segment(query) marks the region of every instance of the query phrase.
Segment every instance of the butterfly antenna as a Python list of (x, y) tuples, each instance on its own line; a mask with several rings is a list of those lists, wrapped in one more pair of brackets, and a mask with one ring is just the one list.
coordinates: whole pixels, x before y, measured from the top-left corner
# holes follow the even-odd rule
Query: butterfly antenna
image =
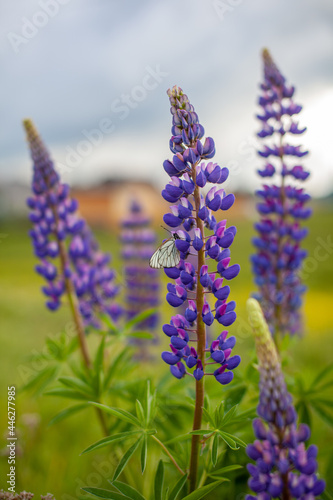
[(172, 234), (171, 231), (164, 227), (165, 226), (160, 225), (161, 229), (162, 228), (171, 234)]

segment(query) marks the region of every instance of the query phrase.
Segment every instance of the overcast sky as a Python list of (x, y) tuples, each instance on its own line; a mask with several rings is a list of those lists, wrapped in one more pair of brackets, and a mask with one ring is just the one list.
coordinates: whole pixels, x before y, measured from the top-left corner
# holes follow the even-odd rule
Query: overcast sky
[(207, 134), (214, 138), (217, 151), (215, 159), (221, 166), (229, 165), (232, 188), (257, 186), (258, 182), (254, 173), (261, 160), (254, 155), (258, 125), (256, 118), (258, 87), (262, 71), (260, 56), (261, 49), (267, 46), (288, 82), (296, 86), (296, 101), (304, 106), (299, 122), (309, 129), (300, 139), (311, 154), (305, 163), (313, 174), (307, 185), (312, 194), (323, 195), (333, 190), (332, 118), (333, 112), (333, 0), (57, 0), (1, 0), (1, 46), (2, 90), (0, 97), (1, 144), (0, 181), (13, 180), (29, 181), (31, 174), (31, 163), (27, 152), (21, 120), (26, 117), (32, 118), (49, 148), (66, 181), (72, 183), (94, 183), (106, 177), (132, 177), (151, 180), (161, 186), (167, 179), (162, 166), (164, 159), (172, 156), (168, 148), (171, 120), (166, 89), (175, 84), (181, 86), (188, 95), (198, 114)]

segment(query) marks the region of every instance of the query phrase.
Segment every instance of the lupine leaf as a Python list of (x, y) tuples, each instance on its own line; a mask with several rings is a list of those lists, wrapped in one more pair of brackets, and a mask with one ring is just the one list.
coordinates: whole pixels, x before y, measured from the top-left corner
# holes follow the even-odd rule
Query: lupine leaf
[(194, 435), (208, 435), (215, 432), (215, 430), (205, 429), (197, 429), (199, 430), (190, 431), (189, 434)]
[(106, 446), (110, 444), (108, 443), (119, 441), (135, 435), (141, 432), (142, 431), (136, 430), (138, 431), (128, 431), (117, 434), (114, 434), (110, 436), (108, 436), (94, 443), (84, 450), (81, 454), (81, 455)]
[(51, 419), (48, 425), (49, 426), (50, 426), (82, 410), (87, 408), (89, 406), (88, 403), (81, 403), (83, 404), (78, 404), (65, 409), (60, 412)]
[(103, 499), (118, 500), (133, 500), (129, 497), (113, 491), (107, 490), (100, 488), (95, 488), (91, 487), (93, 488), (82, 488), (82, 490), (95, 496)]
[(219, 476), (228, 472), (232, 472), (232, 471), (241, 469), (243, 466), (235, 464), (236, 465), (232, 465), (224, 467), (215, 471), (211, 471), (207, 474), (210, 476)]
[(138, 400), (136, 400), (136, 413), (139, 420), (142, 426), (144, 426), (145, 422), (145, 416), (143, 408), (141, 402)]
[(127, 335), (132, 338), (146, 339), (150, 339), (154, 338), (153, 334), (152, 334), (148, 332), (143, 331), (139, 331), (135, 330), (135, 331), (128, 333)]
[(231, 434), (224, 431), (219, 431), (219, 434), (223, 433), (223, 434), (231, 439), (243, 447), (246, 447), (247, 445), (244, 441), (236, 436)]
[(143, 436), (143, 440), (141, 450), (141, 469), (142, 475), (144, 472), (146, 467), (147, 459), (147, 436), (145, 433)]
[(224, 478), (217, 481), (204, 486), (203, 487), (196, 490), (183, 498), (183, 500), (199, 500), (212, 491), (218, 486), (222, 484), (224, 482), (229, 480), (225, 478)]
[(136, 450), (141, 442), (143, 438), (142, 434), (137, 441), (126, 451), (119, 463), (114, 474), (112, 482), (113, 481), (115, 481), (121, 473), (127, 464), (129, 460)]
[(179, 479), (174, 487), (170, 493), (168, 500), (176, 500), (178, 495), (186, 483), (188, 478), (188, 475), (184, 475)]
[(222, 420), (222, 426), (224, 426), (229, 423), (232, 419), (238, 407), (238, 405), (235, 405), (225, 414)]
[(204, 407), (203, 410), (203, 416), (205, 417), (206, 421), (210, 423), (213, 428), (215, 428), (215, 423), (213, 418)]
[(141, 427), (140, 421), (133, 415), (125, 410), (118, 408), (109, 407), (105, 405), (98, 403), (90, 401), (90, 405), (91, 404), (101, 409), (101, 410), (111, 414), (122, 420), (137, 426)]
[(162, 496), (164, 479), (164, 467), (163, 462), (164, 461), (160, 460), (157, 468), (154, 483), (154, 496), (155, 500), (162, 500)]
[(96, 354), (94, 362), (94, 368), (95, 372), (100, 372), (102, 367), (104, 354), (105, 340), (105, 336), (103, 336), (97, 351)]
[(124, 328), (125, 332), (129, 330), (134, 326), (143, 321), (147, 319), (156, 313), (157, 309), (156, 308), (152, 308), (138, 314), (124, 325)]
[(80, 392), (65, 388), (58, 387), (56, 388), (51, 389), (43, 394), (46, 394), (44, 395), (63, 397), (72, 399), (83, 400), (87, 400), (92, 396), (90, 395), (85, 395), (81, 392)]
[[(310, 387), (310, 391), (311, 389), (315, 389), (316, 391), (321, 390), (320, 387), (320, 382), (323, 382), (323, 380), (333, 369), (333, 364), (331, 364), (327, 366), (321, 371), (319, 373), (313, 381)], [(331, 383), (329, 384), (333, 384), (333, 380), (329, 382)]]
[(132, 487), (131, 486), (119, 481), (114, 481), (113, 480), (112, 485), (119, 490), (122, 494), (126, 495), (133, 500), (146, 500), (137, 490)]
[(108, 389), (107, 388), (113, 376), (117, 371), (119, 363), (123, 360), (126, 359), (127, 355), (128, 348), (126, 347), (121, 351), (115, 359), (113, 359), (105, 375), (104, 382), (104, 389)]
[(224, 403), (222, 402), (215, 408), (214, 415), (214, 428), (219, 428), (221, 425), (224, 415)]
[(333, 416), (328, 413), (322, 406), (316, 402), (312, 401), (312, 406), (314, 410), (321, 418), (324, 421), (330, 426), (332, 427), (333, 425)]
[(217, 462), (218, 450), (218, 445), (219, 435), (217, 434), (215, 434), (213, 438), (213, 442), (212, 446), (211, 455), (212, 464), (215, 468)]
[(221, 431), (219, 431), (219, 433), (221, 437), (230, 448), (234, 450), (238, 450), (239, 449), (236, 445), (235, 441), (223, 432)]
[(331, 400), (323, 398), (316, 398), (312, 400), (311, 399), (311, 404), (313, 400), (314, 403), (319, 403), (320, 405), (327, 406), (330, 408), (333, 408), (333, 400)]
[(20, 391), (24, 391), (29, 390), (34, 387), (46, 380), (50, 380), (51, 377), (53, 381), (53, 375), (54, 373), (56, 377), (56, 372), (57, 372), (56, 368), (58, 367), (53, 366), (51, 367), (49, 366), (44, 369), (40, 371), (34, 376), (24, 385), (20, 388)]
[(296, 405), (295, 407), (299, 417), (299, 421), (308, 425), (311, 430), (311, 425), (312, 425), (310, 412), (307, 404), (303, 401), (299, 401)]
[(61, 377), (57, 380), (65, 386), (83, 393), (85, 395), (94, 395), (94, 394), (91, 387), (81, 380), (77, 378), (71, 377)]

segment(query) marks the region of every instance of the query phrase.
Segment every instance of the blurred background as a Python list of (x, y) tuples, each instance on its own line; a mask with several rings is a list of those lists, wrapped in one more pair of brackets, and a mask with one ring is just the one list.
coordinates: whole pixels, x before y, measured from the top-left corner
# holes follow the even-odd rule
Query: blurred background
[[(2, 91), (0, 95), (0, 145), (1, 365), (0, 414), (1, 434), (6, 435), (5, 399), (8, 385), (21, 385), (31, 367), (25, 357), (42, 345), (46, 336), (61, 331), (67, 317), (66, 310), (54, 315), (45, 309), (40, 291), (42, 280), (32, 271), (36, 263), (27, 234), (29, 227), (25, 202), (28, 195), (32, 167), (21, 124), (23, 118), (33, 119), (50, 151), (63, 181), (69, 183), (80, 205), (80, 212), (95, 230), (102, 249), (112, 253), (115, 267), (120, 266), (120, 245), (116, 236), (120, 221), (128, 212), (130, 200), (135, 196), (158, 229), (167, 206), (160, 196), (161, 189), (169, 179), (162, 166), (164, 159), (172, 157), (169, 148), (171, 118), (166, 90), (177, 83), (188, 94), (208, 135), (214, 138), (217, 152), (214, 160), (231, 169), (226, 189), (236, 193), (236, 203), (228, 215), (228, 223), (238, 225), (238, 234), (232, 249), (232, 260), (241, 264), (242, 272), (232, 288), (241, 322), (246, 322), (245, 301), (254, 289), (249, 264), (253, 223), (256, 219), (254, 191), (261, 184), (255, 170), (263, 165), (257, 155), (256, 122), (258, 85), (262, 78), (261, 49), (266, 46), (289, 83), (296, 86), (295, 101), (303, 106), (299, 124), (308, 128), (301, 141), (310, 152), (303, 165), (312, 173), (305, 187), (313, 197), (314, 215), (309, 224), (311, 233), (304, 243), (310, 255), (305, 263), (304, 279), (309, 288), (304, 306), (305, 332), (303, 340), (294, 346), (295, 364), (311, 381), (317, 371), (332, 359), (332, 284), (333, 162), (332, 158), (333, 74), (333, 5), (331, 0), (270, 0), (140, 0), (16, 0), (9, 2), (1, 1), (1, 43)], [(90, 456), (78, 459), (79, 452), (100, 436), (89, 418), (80, 417), (47, 429), (48, 420), (65, 404), (44, 397), (36, 399), (25, 393), (19, 399), (20, 454), (18, 469), (19, 488), (41, 493), (52, 492), (62, 499), (77, 498), (76, 487), (87, 479), (94, 467)], [(320, 445), (320, 465), (323, 473), (333, 465), (333, 456), (327, 444), (333, 436), (328, 426), (319, 421), (314, 425), (313, 440)], [(244, 361), (254, 344), (245, 334), (238, 346)], [(5, 441), (2, 441), (0, 479), (4, 479), (7, 469)], [(165, 304), (163, 313), (168, 322), (171, 310)], [(317, 260), (318, 247), (325, 258)], [(161, 345), (165, 348), (168, 342), (161, 336)], [(169, 369), (158, 364), (161, 374)], [(166, 237), (160, 230), (159, 239)]]

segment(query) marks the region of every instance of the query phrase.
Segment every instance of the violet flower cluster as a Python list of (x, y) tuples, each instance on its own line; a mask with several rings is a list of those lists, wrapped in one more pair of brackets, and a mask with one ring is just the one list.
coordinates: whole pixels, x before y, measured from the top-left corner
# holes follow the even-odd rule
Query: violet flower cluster
[(260, 401), (257, 411), (260, 418), (255, 419), (253, 423), (254, 432), (257, 439), (253, 444), (247, 446), (246, 450), (249, 457), (256, 462), (256, 465), (248, 464), (248, 470), (251, 476), (248, 484), (255, 495), (247, 495), (246, 500), (269, 500), (276, 497), (285, 500), (293, 498), (308, 500), (314, 499), (325, 490), (325, 482), (317, 477), (317, 449), (316, 445), (311, 445), (306, 449), (305, 442), (310, 438), (310, 431), (307, 425), (301, 424), (297, 427), (297, 415), (293, 405), (291, 396), (288, 392), (285, 383), (277, 350), (259, 304), (255, 299), (249, 299), (247, 304), (250, 322), (255, 336), (260, 375)]
[[(150, 268), (147, 262), (155, 247), (156, 241), (156, 235), (151, 227), (151, 222), (150, 218), (144, 215), (141, 205), (135, 200), (133, 200), (130, 207), (130, 213), (128, 217), (122, 221), (121, 241), (123, 245), (122, 256), (124, 263), (124, 279), (126, 283), (126, 291), (124, 312), (128, 320), (132, 319), (140, 313), (148, 309), (157, 307), (159, 304), (159, 274), (157, 270)], [(138, 325), (136, 328), (154, 330), (158, 324), (160, 315), (156, 312)]]
[[(167, 302), (173, 307), (185, 306), (185, 313), (172, 316), (170, 323), (163, 326), (163, 332), (170, 338), (170, 351), (162, 352), (162, 359), (171, 366), (171, 373), (179, 379), (189, 373), (198, 381), (205, 375), (213, 375), (220, 384), (228, 384), (233, 378), (233, 369), (239, 365), (241, 358), (237, 355), (231, 356), (236, 340), (234, 336), (228, 337), (228, 330), (223, 330), (210, 346), (206, 346), (206, 326), (210, 326), (215, 321), (224, 327), (232, 325), (236, 318), (235, 301), (228, 301), (230, 289), (226, 282), (236, 277), (240, 269), (238, 264), (230, 265), (230, 247), (237, 231), (234, 226), (227, 227), (226, 219), (217, 223), (213, 212), (226, 211), (234, 204), (234, 195), (225, 193), (222, 185), (229, 175), (228, 170), (211, 161), (215, 153), (215, 147), (213, 139), (209, 137), (202, 141), (204, 130), (193, 107), (180, 87), (175, 86), (167, 91), (171, 105), (172, 123), (172, 135), (169, 146), (174, 155), (172, 161), (166, 160), (163, 165), (165, 170), (171, 179), (162, 192), (164, 199), (171, 203), (170, 212), (164, 215), (163, 220), (175, 233), (175, 244), (180, 254), (181, 259), (177, 267), (165, 268), (165, 274), (175, 282), (168, 284)], [(186, 260), (190, 253), (196, 256), (197, 265)], [(207, 298), (211, 295), (215, 300), (213, 309)], [(207, 372), (206, 367), (214, 370)]]
[(259, 235), (253, 240), (258, 252), (252, 256), (252, 262), (255, 281), (259, 288), (259, 292), (256, 296), (262, 305), (265, 316), (273, 335), (295, 334), (301, 331), (301, 323), (299, 309), (302, 303), (301, 297), (305, 290), (298, 273), (307, 252), (301, 247), (301, 242), (307, 234), (307, 229), (302, 227), (301, 222), (311, 216), (311, 209), (305, 206), (311, 197), (299, 185), (310, 175), (299, 162), (302, 157), (308, 154), (300, 145), (292, 145), (293, 139), (307, 129), (299, 127), (295, 117), (303, 108), (294, 102), (293, 97), (295, 88), (288, 85), (273, 61), (268, 51), (264, 50), (263, 54), (264, 64), (264, 82), (261, 86), (262, 94), (259, 99), (259, 104), (262, 108), (262, 114), (258, 115), (262, 128), (258, 135), (262, 139), (272, 138), (271, 144), (265, 144), (258, 154), (267, 160), (262, 170), (258, 170), (260, 177), (276, 179), (275, 183), (265, 184), (256, 193), (260, 200), (256, 207), (262, 219), (254, 226)]
[(119, 289), (114, 282), (115, 272), (109, 267), (110, 255), (101, 252), (91, 232), (86, 223), (78, 214), (78, 204), (76, 200), (70, 197), (70, 190), (67, 184), (62, 183), (48, 152), (31, 121), (25, 119), (24, 124), (33, 162), (32, 196), (28, 198), (27, 203), (31, 210), (30, 219), (33, 224), (33, 228), (30, 232), (35, 254), (40, 261), (36, 268), (37, 273), (44, 277), (47, 283), (41, 288), (47, 298), (46, 305), (50, 310), (55, 311), (60, 307), (63, 296), (74, 290), (77, 297), (80, 312), (85, 325), (99, 326), (98, 313), (108, 314), (115, 321), (121, 313), (121, 309), (114, 301)]

